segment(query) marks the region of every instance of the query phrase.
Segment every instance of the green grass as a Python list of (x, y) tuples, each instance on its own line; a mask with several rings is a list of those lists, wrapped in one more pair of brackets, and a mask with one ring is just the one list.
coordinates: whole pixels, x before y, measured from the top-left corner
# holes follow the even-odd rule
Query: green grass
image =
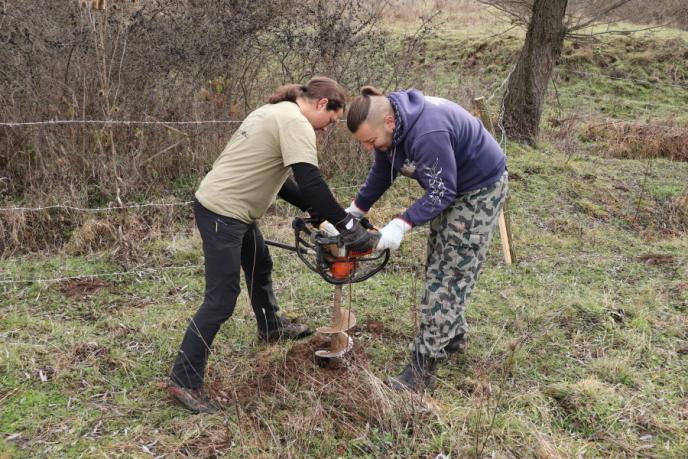
[[(373, 455), (419, 456), (425, 454), (531, 456), (554, 451), (566, 456), (585, 450), (588, 456), (653, 454), (662, 457), (680, 457), (688, 453), (685, 410), (688, 363), (680, 350), (686, 341), (686, 296), (676, 292), (688, 272), (688, 243), (684, 237), (648, 237), (628, 223), (641, 183), (642, 162), (584, 157), (569, 158), (547, 147), (532, 149), (510, 147), (511, 213), (518, 264), (506, 268), (496, 242), (468, 309), (471, 342), (467, 353), (440, 367), (440, 385), (431, 395), (433, 413), (412, 427), (395, 421), (406, 418), (402, 408), (419, 402), (406, 397), (389, 412), (378, 414), (358, 389), (360, 367), (353, 367), (345, 385), (330, 384), (345, 376), (306, 365), (298, 371), (286, 364), (292, 345), (262, 346), (255, 340), (253, 316), (243, 293), (233, 319), (223, 327), (215, 343), (209, 380), (215, 394), (226, 394), (225, 409), (220, 415), (196, 418), (170, 402), (158, 384), (164, 380), (188, 320), (202, 299), (202, 269), (108, 279), (100, 283), (5, 286), (2, 305), (2, 381), (0, 423), (4, 444), (14, 456), (104, 454), (143, 455), (146, 447), (155, 454), (292, 455), (296, 456)], [(363, 367), (379, 378), (399, 370), (406, 356), (406, 345), (414, 335), (415, 305), (420, 295), (424, 237), (423, 229), (412, 233), (385, 272), (354, 288), (352, 303), (362, 325), (355, 336), (368, 358)], [(327, 323), (331, 288), (287, 253), (276, 252), (275, 283), (283, 311), (314, 326)], [(2, 261), (2, 271), (14, 279), (118, 270), (101, 257), (32, 257)], [(147, 249), (155, 262), (172, 265), (201, 263), (198, 238), (181, 236), (174, 241), (159, 241)], [(649, 199), (677, 192), (688, 173), (688, 165), (657, 161), (653, 170), (657, 186), (645, 191)], [(385, 196), (372, 218), (381, 224), (418, 190), (401, 181)], [(263, 225), (266, 236), (288, 240), (287, 219), (276, 215)], [(673, 255), (671, 263), (652, 265), (638, 257), (647, 254)], [(374, 321), (384, 325), (381, 334), (365, 326)], [(365, 415), (349, 410), (349, 395)], [(612, 188), (620, 180), (630, 189), (626, 193)]]
[[(549, 97), (543, 122), (552, 116), (564, 116), (605, 117), (646, 121), (672, 120), (685, 123), (688, 119), (683, 108), (688, 102), (688, 37), (686, 33), (672, 29), (660, 29), (651, 33), (603, 36), (597, 41), (578, 41), (566, 40), (560, 61), (555, 71), (554, 84), (549, 85)], [(473, 96), (488, 96), (497, 89), (514, 65), (522, 45), (523, 34), (514, 29), (496, 37), (491, 33), (477, 33), (445, 27), (437, 30), (418, 57), (416, 62), (421, 71), (414, 85), (439, 95), (451, 97), (466, 104), (470, 102), (461, 90), (481, 91)], [(632, 30), (633, 26), (621, 24), (620, 28)]]
[[(498, 236), (468, 307), (469, 351), (441, 365), (439, 386), (423, 398), (393, 394), (380, 386), (380, 379), (401, 369), (418, 320), (417, 304), (422, 293), (425, 228), (411, 232), (384, 272), (353, 288), (352, 304), (360, 323), (354, 335), (359, 348), (350, 369), (322, 370), (311, 361), (312, 349), (303, 343), (262, 346), (255, 337), (255, 323), (244, 291), (232, 319), (223, 326), (213, 346), (207, 385), (224, 406), (221, 414), (193, 417), (169, 400), (162, 387), (188, 321), (203, 298), (202, 253), (198, 237), (185, 227), (175, 236), (141, 244), (125, 268), (110, 251), (77, 256), (37, 253), (0, 261), (0, 279), (41, 279), (167, 266), (190, 267), (133, 275), (33, 284), (0, 284), (0, 457), (156, 456), (301, 457), (436, 457), (439, 453), (455, 457), (688, 457), (688, 319), (688, 238), (663, 204), (686, 194), (688, 162), (626, 160), (598, 154), (604, 145), (579, 138), (577, 130), (563, 137), (546, 120), (581, 111), (591, 116), (649, 120), (684, 120), (688, 91), (668, 84), (687, 72), (685, 61), (661, 56), (684, 53), (685, 36), (670, 30), (649, 36), (610, 38), (576, 48), (568, 42), (558, 73), (559, 109), (551, 96), (543, 121), (544, 137), (536, 149), (508, 143), (511, 200), (509, 206), (517, 264), (504, 266)], [(467, 86), (493, 91), (507, 74), (521, 42), (517, 33), (488, 38), (450, 29), (434, 37), (418, 60), (418, 82), (429, 92), (468, 101)], [(332, 288), (290, 254), (273, 249), (275, 289), (284, 312), (315, 327), (328, 322)], [(412, 202), (422, 190), (401, 178), (374, 208), (372, 221), (383, 224)], [(266, 237), (289, 241), (292, 209), (279, 202), (261, 224)], [(337, 174), (329, 183), (342, 187), (361, 182), (360, 174)], [(197, 178), (181, 176), (173, 186), (182, 200)], [(336, 190), (338, 201), (348, 204), (356, 189)], [(653, 85), (604, 77), (658, 79)]]

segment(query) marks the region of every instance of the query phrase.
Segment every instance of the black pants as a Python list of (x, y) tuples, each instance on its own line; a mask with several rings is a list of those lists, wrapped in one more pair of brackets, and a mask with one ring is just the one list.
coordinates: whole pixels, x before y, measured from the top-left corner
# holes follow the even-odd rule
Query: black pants
[(237, 220), (216, 214), (203, 207), (199, 202), (194, 201), (194, 211), (196, 223), (201, 235), (205, 260), (205, 294), (204, 301), (188, 326), (173, 368), (171, 376), (175, 382), (185, 387), (195, 389), (203, 385), (204, 374), (211, 345), (220, 327), (233, 313), (240, 290), (240, 268), (243, 268), (248, 292), (259, 330), (264, 331), (274, 329), (279, 321), (277, 314), (279, 309), (273, 292), (271, 276), (272, 262), (268, 249), (256, 224), (247, 224)]

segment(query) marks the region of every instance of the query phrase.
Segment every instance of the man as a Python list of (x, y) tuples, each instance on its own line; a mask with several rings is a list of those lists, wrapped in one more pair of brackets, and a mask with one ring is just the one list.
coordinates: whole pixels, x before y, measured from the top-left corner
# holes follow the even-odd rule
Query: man
[(374, 152), (373, 163), (365, 182), (347, 212), (361, 219), (391, 185), (399, 173), (417, 180), (426, 192), (405, 211), (382, 228), (378, 249), (398, 249), (404, 236), (411, 228), (430, 222), (427, 250), (426, 280), (421, 305), (422, 315), (419, 334), (409, 346), (411, 360), (399, 376), (387, 379), (387, 384), (394, 389), (415, 390), (433, 386), (438, 362), (449, 354), (464, 350), (467, 327), (464, 315), (465, 306), (481, 270), (508, 188), (505, 156), (499, 145), (478, 120), (460, 106), (446, 99), (425, 96), (415, 89), (395, 92), (386, 97), (374, 87), (364, 87), (349, 109), (346, 122), (354, 137), (368, 150)]
[[(247, 116), (201, 183), (195, 195), (194, 216), (202, 239), (205, 262), (205, 292), (204, 301), (188, 326), (170, 376), (167, 390), (187, 408), (196, 413), (210, 413), (219, 409), (208, 397), (203, 388), (206, 365), (213, 341), (222, 324), (232, 315), (240, 289), (240, 273), (243, 268), (249, 297), (257, 322), (258, 337), (263, 341), (302, 338), (312, 333), (308, 327), (293, 323), (280, 315), (271, 280), (272, 260), (257, 224), (277, 195), (303, 210), (334, 223), (348, 247), (360, 250), (372, 249), (376, 239), (339, 205), (320, 175), (318, 167), (315, 130), (325, 130), (343, 115), (346, 95), (339, 83), (325, 77), (314, 77), (306, 85), (293, 84), (280, 87), (269, 98), (268, 103)], [(288, 177), (292, 171), (295, 181)]]

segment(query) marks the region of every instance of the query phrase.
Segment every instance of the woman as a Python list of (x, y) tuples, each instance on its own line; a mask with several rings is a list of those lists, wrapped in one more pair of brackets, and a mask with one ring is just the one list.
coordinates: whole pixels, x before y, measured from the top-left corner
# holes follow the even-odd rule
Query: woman
[[(168, 391), (185, 406), (196, 413), (216, 412), (217, 407), (207, 396), (203, 388), (204, 375), (211, 344), (221, 325), (232, 315), (240, 289), (240, 269), (243, 269), (253, 310), (257, 319), (258, 337), (264, 341), (301, 338), (313, 333), (307, 326), (293, 323), (280, 315), (271, 282), (272, 260), (256, 222), (266, 211), (277, 195), (304, 211), (334, 223), (342, 235), (346, 245), (355, 249), (368, 249), (373, 243), (368, 232), (337, 203), (318, 171), (315, 130), (324, 131), (341, 118), (345, 107), (345, 91), (336, 81), (325, 77), (315, 77), (305, 85), (292, 84), (280, 87), (269, 98), (268, 103), (247, 116), (201, 183), (195, 195), (194, 214), (203, 243), (206, 287), (204, 301), (189, 324), (171, 373)], [(295, 179), (288, 177), (292, 171)]]

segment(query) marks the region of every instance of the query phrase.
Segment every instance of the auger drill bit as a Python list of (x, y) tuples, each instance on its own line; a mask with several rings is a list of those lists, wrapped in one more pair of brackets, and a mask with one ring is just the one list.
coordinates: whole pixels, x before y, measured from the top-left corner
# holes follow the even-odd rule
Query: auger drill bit
[(332, 325), (316, 328), (319, 333), (331, 335), (330, 348), (318, 350), (314, 353), (317, 357), (328, 358), (337, 358), (342, 356), (351, 351), (353, 347), (353, 339), (345, 332), (356, 325), (356, 317), (350, 309), (341, 309), (342, 285), (335, 285), (334, 298), (332, 312)]
[[(328, 358), (337, 358), (342, 356), (349, 352), (353, 347), (353, 339), (345, 332), (356, 325), (356, 319), (351, 309), (341, 309), (342, 291), (342, 284), (335, 285), (333, 304), (331, 315), (332, 322), (330, 326), (316, 328), (318, 332), (324, 334), (331, 335), (330, 348), (318, 350), (314, 353), (317, 357)], [(328, 245), (327, 250), (335, 257), (346, 258), (347, 254), (346, 248), (335, 245)], [(330, 235), (338, 236), (339, 232), (328, 222), (322, 222), (320, 229)], [(344, 262), (339, 267), (345, 267), (347, 274), (351, 267), (350, 262)], [(335, 271), (337, 261), (333, 261), (331, 268)]]

